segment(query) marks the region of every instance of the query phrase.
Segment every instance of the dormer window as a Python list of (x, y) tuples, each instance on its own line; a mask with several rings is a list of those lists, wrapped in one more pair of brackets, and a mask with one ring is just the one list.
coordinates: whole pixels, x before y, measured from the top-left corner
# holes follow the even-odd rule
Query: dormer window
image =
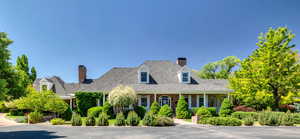
[(182, 82), (186, 83), (189, 82), (189, 72), (182, 72)]
[(145, 83), (147, 83), (148, 79), (148, 73), (146, 72), (140, 72), (141, 75), (139, 76), (141, 77), (140, 80), (141, 78), (140, 82)]
[(138, 74), (138, 82), (141, 83), (149, 83), (149, 70), (148, 66), (144, 65), (142, 65), (139, 67)]
[(189, 69), (189, 68), (185, 66), (181, 68), (178, 72), (178, 76), (179, 82), (184, 83), (190, 83), (191, 81), (191, 69)]

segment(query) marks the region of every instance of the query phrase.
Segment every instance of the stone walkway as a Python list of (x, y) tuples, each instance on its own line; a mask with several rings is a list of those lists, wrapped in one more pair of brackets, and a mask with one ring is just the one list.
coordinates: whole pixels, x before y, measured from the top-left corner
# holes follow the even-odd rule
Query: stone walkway
[(15, 121), (7, 119), (6, 117), (5, 119), (5, 114), (4, 113), (0, 113), (0, 126), (10, 126), (17, 125), (21, 125), (21, 123), (16, 123)]
[(188, 122), (182, 119), (176, 119), (175, 117), (174, 122), (177, 126), (178, 125), (197, 125), (197, 124), (190, 122)]

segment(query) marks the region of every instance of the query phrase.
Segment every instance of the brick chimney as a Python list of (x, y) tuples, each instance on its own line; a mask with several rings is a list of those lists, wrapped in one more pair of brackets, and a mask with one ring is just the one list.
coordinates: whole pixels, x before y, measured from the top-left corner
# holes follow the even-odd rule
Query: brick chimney
[(84, 83), (86, 80), (86, 76), (87, 70), (85, 66), (83, 65), (79, 65), (78, 67), (78, 71), (79, 77), (78, 75), (79, 81), (79, 83)]
[(178, 57), (176, 63), (182, 67), (186, 65), (187, 63), (187, 59), (184, 57)]

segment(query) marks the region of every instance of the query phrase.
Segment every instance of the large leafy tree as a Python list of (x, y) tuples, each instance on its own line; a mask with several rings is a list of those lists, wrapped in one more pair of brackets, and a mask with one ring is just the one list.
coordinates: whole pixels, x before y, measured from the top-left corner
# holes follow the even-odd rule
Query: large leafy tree
[(120, 86), (115, 87), (110, 93), (109, 91), (108, 99), (109, 103), (114, 107), (117, 113), (122, 112), (123, 112), (124, 108), (130, 106), (131, 104), (135, 104), (137, 100), (137, 95), (134, 89), (128, 86), (118, 85)]
[(299, 69), (300, 69), (299, 61), (297, 58), (297, 52), (292, 49), (296, 45), (289, 45), (295, 35), (285, 27), (280, 27), (275, 29), (270, 28), (268, 32), (260, 35), (259, 40), (257, 44), (258, 48), (248, 57), (242, 61), (240, 69), (236, 71), (234, 75), (230, 79), (230, 86), (234, 91), (232, 94), (237, 101), (237, 102), (245, 105), (249, 105), (260, 109), (264, 108), (268, 106), (272, 106), (278, 108), (279, 104), (282, 103), (282, 99), (286, 97), (296, 95), (297, 93), (298, 86), (300, 75)]
[(200, 78), (209, 79), (227, 79), (229, 76), (233, 71), (235, 67), (239, 65), (240, 61), (241, 60), (234, 56), (229, 56), (219, 61), (214, 62), (204, 65), (202, 69), (198, 72), (198, 74)]

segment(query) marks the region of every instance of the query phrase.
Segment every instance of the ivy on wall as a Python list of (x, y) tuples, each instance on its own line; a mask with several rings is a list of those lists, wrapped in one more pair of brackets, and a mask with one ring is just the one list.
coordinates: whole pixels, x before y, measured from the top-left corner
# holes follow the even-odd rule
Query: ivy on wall
[(100, 92), (77, 92), (75, 93), (77, 108), (77, 110), (81, 116), (87, 116), (87, 111), (88, 109), (97, 105), (97, 99), (100, 99), (101, 100), (103, 95), (102, 94), (104, 93)]

